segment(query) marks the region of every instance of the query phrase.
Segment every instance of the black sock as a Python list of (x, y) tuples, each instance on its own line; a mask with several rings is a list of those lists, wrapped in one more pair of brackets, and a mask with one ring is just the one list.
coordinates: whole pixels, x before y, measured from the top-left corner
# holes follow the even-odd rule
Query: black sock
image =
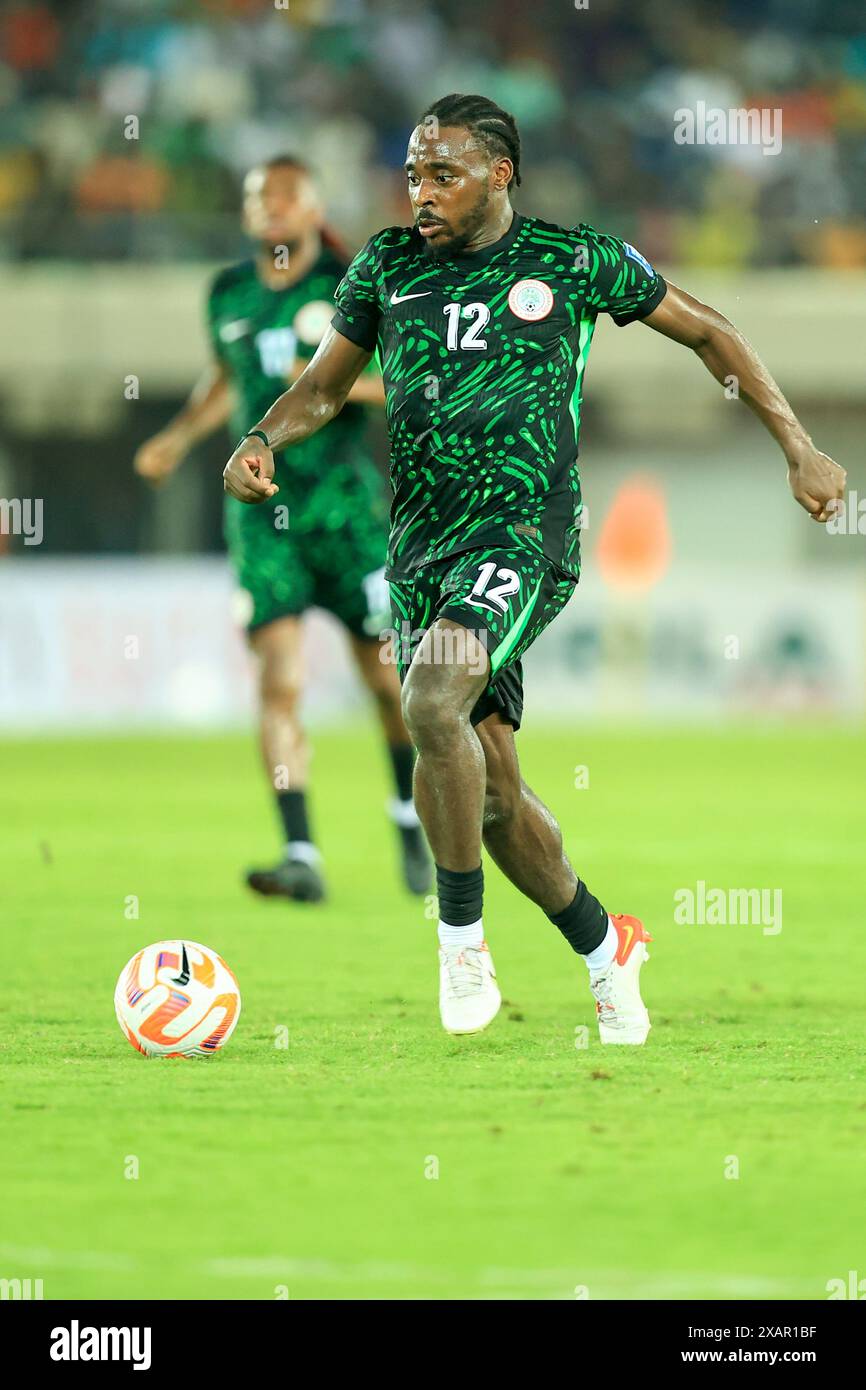
[(408, 851), (419, 851), (426, 843), (422, 827), (418, 824), (413, 826), (397, 826), (398, 833), (404, 845)]
[(412, 800), (413, 792), (413, 782), (414, 750), (411, 744), (402, 744), (398, 745), (389, 745), (389, 752), (391, 760), (395, 785), (399, 799), (404, 802)]
[(450, 871), (436, 864), (437, 888), (440, 920), (447, 925), (458, 926), (467, 926), (479, 921), (482, 916), (483, 888), (483, 869), (481, 865), (476, 869), (468, 872)]
[(558, 914), (547, 914), (577, 954), (587, 955), (604, 941), (608, 928), (608, 914), (601, 904), (588, 890), (580, 880), (572, 903)]
[(285, 790), (276, 792), (277, 804), (287, 842), (294, 842), (298, 841), (311, 842), (312, 838), (309, 825), (305, 791), (300, 790)]

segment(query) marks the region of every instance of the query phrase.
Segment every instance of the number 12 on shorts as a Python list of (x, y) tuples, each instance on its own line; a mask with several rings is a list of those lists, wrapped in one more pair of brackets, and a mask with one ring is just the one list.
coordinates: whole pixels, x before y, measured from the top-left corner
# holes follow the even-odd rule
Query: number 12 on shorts
[[(480, 565), (478, 578), (469, 595), (470, 602), (479, 603), (488, 607), (492, 605), (504, 614), (507, 610), (507, 599), (519, 592), (520, 582), (518, 574), (512, 569), (497, 566), (495, 561)], [(495, 574), (501, 582), (488, 587)]]

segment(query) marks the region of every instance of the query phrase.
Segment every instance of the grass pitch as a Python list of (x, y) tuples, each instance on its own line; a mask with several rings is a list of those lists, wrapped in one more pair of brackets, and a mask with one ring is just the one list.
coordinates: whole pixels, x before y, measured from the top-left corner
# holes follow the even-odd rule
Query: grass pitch
[[(271, 857), (278, 841), (249, 738), (24, 740), (1, 745), (2, 883), (0, 1278), (43, 1278), (45, 1298), (731, 1298), (825, 1298), (827, 1280), (866, 1270), (866, 1091), (863, 1060), (866, 736), (846, 729), (671, 733), (532, 729), (518, 737), (526, 776), (560, 817), (575, 866), (608, 907), (641, 915), (656, 939), (642, 979), (654, 1026), (645, 1049), (600, 1047), (585, 970), (544, 917), (487, 865), (486, 923), (506, 1003), (491, 1029), (477, 1038), (451, 1039), (438, 1027), (434, 922), (396, 885), (392, 837), (381, 810), (387, 790), (383, 758), (371, 726), (316, 738), (314, 816), (329, 867), (330, 903), (310, 908), (253, 899), (240, 885), (241, 866)], [(115, 977), (136, 948), (156, 939), (187, 935), (223, 953), (240, 980), (244, 1011), (226, 1053), (204, 1062), (143, 1060), (124, 1040), (112, 1014)], [(773, 936), (757, 925), (675, 925), (673, 894), (702, 880), (710, 887), (782, 889), (783, 929)], [(575, 765), (588, 766), (590, 787), (575, 789)]]

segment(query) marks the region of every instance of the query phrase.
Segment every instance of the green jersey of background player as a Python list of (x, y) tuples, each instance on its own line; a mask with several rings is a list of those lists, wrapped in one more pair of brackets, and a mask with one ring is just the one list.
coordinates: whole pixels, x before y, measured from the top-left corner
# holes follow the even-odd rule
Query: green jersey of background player
[(242, 441), (224, 471), (229, 493), (247, 502), (265, 502), (275, 490), (272, 448), (299, 442), (334, 415), (376, 346), (385, 382), (394, 490), (388, 569), (396, 627), (425, 634), (404, 656), (404, 712), (416, 747), (415, 800), (436, 860), (439, 909), (441, 1019), (449, 1033), (479, 1032), (494, 1019), (501, 1001), (482, 927), (481, 842), (511, 882), (549, 917), (588, 966), (602, 1043), (641, 1045), (651, 1024), (638, 987), (647, 934), (637, 917), (608, 914), (570, 867), (555, 819), (521, 779), (514, 741), (522, 710), (520, 656), (569, 599), (577, 581), (580, 489), (576, 463), (582, 381), (596, 318), (606, 312), (620, 325), (638, 321), (694, 350), (718, 382), (737, 378), (740, 393), (783, 449), (793, 496), (819, 521), (828, 520), (843, 489), (845, 472), (816, 448), (750, 345), (723, 316), (666, 282), (633, 245), (581, 223), (569, 229), (514, 212), (510, 195), (520, 178), (520, 140), (513, 117), (484, 97), (451, 95), (431, 106), (410, 137), (405, 165), (414, 226), (389, 228), (373, 237), (353, 263), (337, 294), (338, 312), (309, 369), (257, 424), (264, 437)]
[[(345, 625), (360, 675), (374, 698), (388, 746), (395, 783), (391, 812), (398, 831), (404, 880), (412, 892), (423, 894), (430, 888), (431, 865), (412, 800), (412, 747), (401, 715), (399, 685), (393, 666), (380, 660), (382, 630), (388, 625), (387, 596), (383, 575), (387, 530), (383, 486), (364, 441), (364, 404), (383, 404), (382, 379), (372, 363), (353, 385), (336, 429), (311, 439), (277, 462), (280, 495), (256, 511), (227, 496), (224, 527), (252, 648), (259, 661), (262, 753), (267, 777), (273, 787), (286, 841), (284, 856), (274, 868), (249, 870), (246, 881), (257, 892), (305, 901), (319, 901), (325, 894), (320, 852), (313, 843), (307, 801), (308, 749), (298, 710), (301, 688), (301, 616), (311, 604), (328, 610)], [(206, 312), (214, 361), (175, 420), (139, 450), (134, 464), (141, 475), (157, 483), (179, 466), (192, 445), (230, 419), (237, 436), (263, 413), (282, 384), (295, 380), (313, 355), (334, 311), (333, 297), (348, 262), (323, 224), (322, 205), (308, 169), (293, 157), (281, 157), (251, 171), (244, 184), (244, 227), (259, 245), (256, 257), (222, 271), (211, 285)]]

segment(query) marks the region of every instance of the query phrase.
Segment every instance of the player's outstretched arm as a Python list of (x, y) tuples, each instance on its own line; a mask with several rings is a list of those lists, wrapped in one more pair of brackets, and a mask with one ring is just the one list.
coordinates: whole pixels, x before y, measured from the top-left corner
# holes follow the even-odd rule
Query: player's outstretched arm
[(354, 382), (373, 355), (329, 327), (309, 364), (297, 382), (276, 401), (261, 420), (250, 428), (266, 436), (267, 442), (257, 434), (246, 436), (238, 445), (223, 473), (225, 490), (239, 500), (253, 504), (260, 503), (279, 491), (273, 482), (274, 470), (273, 451), (301, 441), (325, 426), (340, 410), (348, 397)]
[(694, 350), (717, 381), (725, 385), (733, 377), (738, 382), (738, 396), (747, 403), (781, 447), (787, 461), (789, 486), (796, 500), (819, 522), (827, 522), (834, 513), (837, 501), (843, 497), (846, 471), (816, 448), (774, 380), (744, 336), (721, 314), (670, 283), (665, 298), (642, 322), (665, 336)]
[(185, 404), (175, 417), (158, 433), (143, 443), (136, 452), (133, 462), (135, 472), (153, 484), (159, 484), (178, 468), (192, 447), (225, 423), (229, 419), (231, 391), (224, 367), (218, 362), (213, 362), (198, 380)]

